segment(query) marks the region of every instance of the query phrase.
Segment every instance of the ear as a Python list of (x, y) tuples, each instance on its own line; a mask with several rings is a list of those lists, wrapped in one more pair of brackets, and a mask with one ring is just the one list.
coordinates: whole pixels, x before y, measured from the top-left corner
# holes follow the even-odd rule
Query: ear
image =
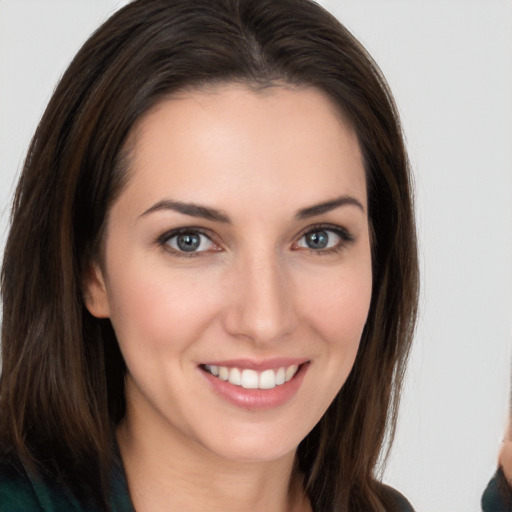
[(85, 276), (83, 286), (83, 296), (85, 305), (88, 311), (94, 316), (98, 318), (110, 318), (110, 310), (108, 296), (103, 272), (99, 265), (95, 262), (90, 264)]

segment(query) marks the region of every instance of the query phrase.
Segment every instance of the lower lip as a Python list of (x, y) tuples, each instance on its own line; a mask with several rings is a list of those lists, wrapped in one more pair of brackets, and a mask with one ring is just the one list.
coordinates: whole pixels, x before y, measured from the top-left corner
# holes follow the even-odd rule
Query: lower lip
[(226, 401), (239, 408), (252, 411), (261, 411), (273, 409), (283, 405), (290, 401), (297, 393), (301, 385), (309, 364), (304, 362), (299, 368), (297, 372), (291, 380), (283, 384), (270, 389), (246, 389), (240, 386), (237, 386), (212, 375), (204, 370), (200, 369), (201, 372), (218, 395)]

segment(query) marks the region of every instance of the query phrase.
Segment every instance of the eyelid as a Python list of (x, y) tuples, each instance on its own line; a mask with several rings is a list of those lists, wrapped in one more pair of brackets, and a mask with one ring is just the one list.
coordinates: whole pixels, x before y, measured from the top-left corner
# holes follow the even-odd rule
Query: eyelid
[(338, 225), (326, 223), (321, 223), (317, 224), (311, 225), (301, 231), (293, 245), (295, 245), (304, 237), (311, 232), (320, 231), (330, 231), (340, 237), (341, 241), (337, 246), (323, 249), (315, 249), (304, 247), (300, 247), (294, 250), (305, 250), (317, 254), (322, 254), (336, 252), (355, 242), (356, 238), (348, 229)]
[[(156, 244), (174, 255), (181, 257), (198, 257), (211, 252), (218, 252), (222, 250), (217, 242), (216, 242), (212, 232), (203, 228), (194, 226), (186, 226), (184, 227), (174, 228), (160, 235), (156, 240)], [(189, 252), (177, 250), (169, 246), (168, 241), (182, 234), (195, 234), (204, 236), (209, 239), (216, 248), (202, 251), (191, 251)]]

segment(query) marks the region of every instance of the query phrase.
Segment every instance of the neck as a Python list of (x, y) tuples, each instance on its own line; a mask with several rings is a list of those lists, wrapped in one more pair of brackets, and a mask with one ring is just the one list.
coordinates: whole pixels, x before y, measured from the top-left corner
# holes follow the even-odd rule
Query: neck
[(172, 510), (185, 510), (192, 512), (208, 510), (212, 512), (295, 512), (310, 511), (308, 499), (304, 496), (302, 483), (293, 469), (295, 453), (288, 454), (276, 460), (254, 462), (226, 460), (215, 455), (179, 431), (160, 430), (154, 427), (149, 430), (138, 422), (132, 422), (129, 413), (118, 429), (117, 437), (128, 481), (131, 497), (137, 512), (156, 512)]

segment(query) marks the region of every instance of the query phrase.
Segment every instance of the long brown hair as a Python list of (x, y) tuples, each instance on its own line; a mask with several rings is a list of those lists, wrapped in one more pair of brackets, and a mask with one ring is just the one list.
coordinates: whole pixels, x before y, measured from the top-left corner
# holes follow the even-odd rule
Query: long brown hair
[(93, 318), (85, 309), (81, 291), (84, 273), (100, 245), (107, 212), (129, 177), (123, 147), (135, 122), (155, 104), (178, 90), (215, 83), (239, 82), (258, 87), (281, 83), (319, 88), (335, 102), (358, 136), (365, 163), (372, 235), (373, 291), (370, 310), (353, 371), (329, 409), (298, 448), (297, 467), (303, 474), (308, 495), (315, 511), (378, 511), (388, 506), (373, 472), (386, 439), (393, 439), (401, 386), (415, 321), (418, 286), (416, 243), (409, 168), (397, 112), (384, 78), (367, 52), (335, 18), (310, 0), (136, 0), (113, 15), (82, 47), (59, 83), (31, 143), (15, 196), (1, 276), (3, 308), (2, 343), (3, 370), (0, 382), (0, 440), (15, 449), (26, 463), (56, 472), (78, 493), (93, 492), (102, 503), (112, 457), (114, 428), (124, 414), (124, 366), (110, 322)]

